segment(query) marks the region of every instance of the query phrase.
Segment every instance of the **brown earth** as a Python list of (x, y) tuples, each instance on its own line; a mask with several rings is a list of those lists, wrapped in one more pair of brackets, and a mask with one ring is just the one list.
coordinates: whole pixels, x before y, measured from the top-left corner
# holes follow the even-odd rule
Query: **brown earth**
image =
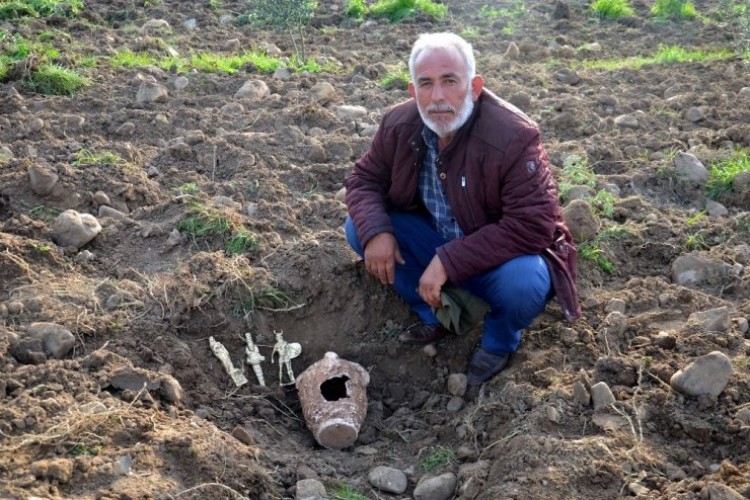
[[(726, 19), (727, 1), (696, 1), (704, 21), (655, 21), (646, 2), (634, 2), (636, 16), (617, 22), (599, 22), (582, 2), (494, 1), (496, 8), (524, 7), (523, 16), (491, 15), (483, 1), (448, 1), (450, 15), (439, 23), (424, 17), (397, 24), (355, 22), (342, 15), (344, 1), (322, 1), (306, 37), (308, 53), (319, 61), (338, 64), (340, 70), (278, 79), (250, 67), (231, 75), (188, 72), (185, 89), (174, 88), (175, 73), (154, 68), (114, 69), (103, 62), (88, 70), (94, 83), (73, 97), (47, 97), (28, 91), (13, 77), (0, 88), (0, 146), (8, 149), (0, 168), (0, 498), (294, 498), (298, 479), (317, 478), (332, 492), (343, 483), (372, 499), (409, 498), (420, 478), (452, 471), (459, 477), (454, 499), (599, 499), (627, 496), (667, 499), (750, 498), (748, 424), (736, 415), (750, 404), (749, 334), (750, 284), (742, 266), (750, 265), (750, 192), (739, 187), (720, 196), (727, 215), (705, 215), (706, 195), (674, 176), (673, 152), (688, 150), (707, 164), (750, 142), (750, 67), (739, 58), (608, 71), (582, 68), (579, 61), (653, 54), (660, 43), (712, 50), (737, 48), (746, 34), (739, 19)], [(600, 251), (614, 265), (608, 274), (594, 261), (581, 258), (579, 281), (584, 317), (571, 326), (562, 322), (555, 302), (528, 330), (512, 365), (471, 400), (459, 401), (447, 391), (448, 375), (462, 372), (480, 333), (444, 340), (433, 353), (398, 344), (397, 333), (415, 320), (393, 294), (368, 277), (343, 238), (345, 207), (336, 196), (354, 160), (363, 153), (385, 108), (408, 97), (404, 88), (385, 89), (379, 82), (390, 71), (402, 68), (417, 34), (435, 29), (468, 33), (478, 53), (478, 67), (490, 88), (519, 106), (539, 122), (557, 174), (570, 153), (586, 157), (602, 186), (617, 194), (614, 211), (601, 227), (627, 226), (620, 238), (600, 240)], [(124, 50), (231, 52), (275, 45), (288, 57), (294, 50), (286, 36), (221, 21), (246, 10), (245, 2), (131, 1), (89, 1), (83, 16), (0, 24), (0, 30), (30, 39), (49, 32), (61, 52), (105, 56)], [(278, 366), (270, 362), (275, 330), (304, 348), (293, 363), (296, 375), (331, 350), (369, 370), (368, 413), (355, 445), (338, 452), (320, 447), (305, 424), (296, 390), (279, 386)], [(735, 373), (719, 397), (685, 397), (669, 387), (671, 374), (712, 350), (730, 357)], [(180, 237), (172, 231), (196, 211), (196, 204), (254, 235), (256, 245), (239, 255), (225, 252), (225, 239)], [(225, 344), (237, 364), (244, 357), (243, 333), (251, 332), (265, 357), (266, 388), (252, 381), (237, 390), (209, 349), (210, 335)], [(53, 220), (68, 208), (97, 216), (104, 230), (82, 249), (59, 247), (53, 240)], [(61, 360), (17, 345), (34, 322), (55, 322), (75, 334), (75, 348)], [(671, 278), (674, 260), (691, 253), (731, 265), (734, 272), (702, 284), (681, 286)], [(380, 492), (368, 483), (368, 471), (381, 464), (408, 472), (409, 486), (402, 495)], [(597, 412), (574, 396), (576, 381), (589, 386), (602, 380), (611, 387), (618, 403)], [(730, 320), (720, 332), (708, 332), (688, 320), (691, 314), (726, 307)], [(36, 168), (59, 175), (55, 189), (43, 196), (32, 190), (28, 171)], [(170, 89), (165, 102), (138, 103), (138, 88), (150, 80)], [(264, 80), (271, 92), (260, 100), (234, 96), (250, 79)], [(81, 151), (117, 153), (125, 162), (81, 165)], [(368, 113), (353, 120), (336, 113), (341, 104), (363, 106)], [(425, 460), (447, 450), (455, 456), (426, 471)], [(611, 325), (616, 304), (624, 305), (625, 325), (618, 330)], [(618, 126), (613, 118), (627, 113), (637, 118), (637, 129)], [(520, 49), (517, 58), (503, 57), (511, 41)], [(169, 25), (141, 29), (151, 19), (168, 21)], [(695, 122), (688, 109), (697, 107), (703, 116)], [(104, 204), (122, 213), (99, 213)]]

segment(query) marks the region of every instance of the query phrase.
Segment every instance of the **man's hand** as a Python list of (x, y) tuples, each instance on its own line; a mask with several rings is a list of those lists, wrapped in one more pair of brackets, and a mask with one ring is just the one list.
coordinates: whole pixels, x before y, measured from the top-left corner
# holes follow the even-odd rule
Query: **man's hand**
[(371, 239), (367, 244), (364, 250), (364, 259), (366, 267), (369, 273), (376, 277), (384, 284), (393, 284), (395, 280), (395, 263), (404, 264), (405, 262), (400, 253), (396, 239), (394, 235), (390, 233), (380, 233)]
[(431, 306), (437, 308), (441, 307), (442, 303), (440, 297), (441, 288), (447, 281), (447, 274), (443, 265), (438, 256), (436, 254), (420, 278), (418, 292), (422, 299)]

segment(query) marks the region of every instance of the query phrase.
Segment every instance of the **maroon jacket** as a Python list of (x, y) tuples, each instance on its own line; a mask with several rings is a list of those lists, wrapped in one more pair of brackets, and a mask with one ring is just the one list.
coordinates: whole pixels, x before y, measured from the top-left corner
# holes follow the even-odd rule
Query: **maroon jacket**
[[(436, 166), (455, 217), (465, 235), (438, 248), (437, 252), (451, 283), (458, 284), (518, 256), (539, 254), (545, 257), (549, 263), (557, 298), (567, 319), (573, 321), (580, 316), (575, 280), (576, 270), (576, 252), (570, 233), (563, 220), (557, 197), (557, 190), (541, 140), (538, 126), (518, 109), (485, 89), (481, 94), (467, 123), (456, 132), (451, 142), (437, 157)], [(378, 233), (393, 231), (388, 213), (392, 210), (426, 212), (418, 191), (419, 171), (427, 149), (421, 135), (424, 126), (413, 99), (395, 106), (386, 113), (369, 149), (355, 164), (353, 170), (346, 180), (346, 202), (363, 247)]]

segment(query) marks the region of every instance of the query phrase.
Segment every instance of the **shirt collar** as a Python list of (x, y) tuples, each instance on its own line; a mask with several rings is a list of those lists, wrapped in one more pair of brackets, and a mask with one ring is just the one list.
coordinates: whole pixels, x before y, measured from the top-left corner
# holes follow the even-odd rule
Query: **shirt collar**
[(436, 133), (428, 127), (429, 126), (424, 125), (422, 131), (422, 137), (427, 145), (433, 148), (437, 148), (438, 137)]

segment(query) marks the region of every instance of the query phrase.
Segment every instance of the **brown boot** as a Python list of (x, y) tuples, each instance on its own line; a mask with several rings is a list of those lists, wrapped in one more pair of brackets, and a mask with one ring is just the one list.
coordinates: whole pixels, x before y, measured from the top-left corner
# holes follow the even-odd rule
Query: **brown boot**
[(439, 324), (429, 325), (421, 323), (406, 330), (399, 336), (399, 340), (407, 344), (416, 345), (425, 345), (439, 341), (449, 333), (443, 326)]

